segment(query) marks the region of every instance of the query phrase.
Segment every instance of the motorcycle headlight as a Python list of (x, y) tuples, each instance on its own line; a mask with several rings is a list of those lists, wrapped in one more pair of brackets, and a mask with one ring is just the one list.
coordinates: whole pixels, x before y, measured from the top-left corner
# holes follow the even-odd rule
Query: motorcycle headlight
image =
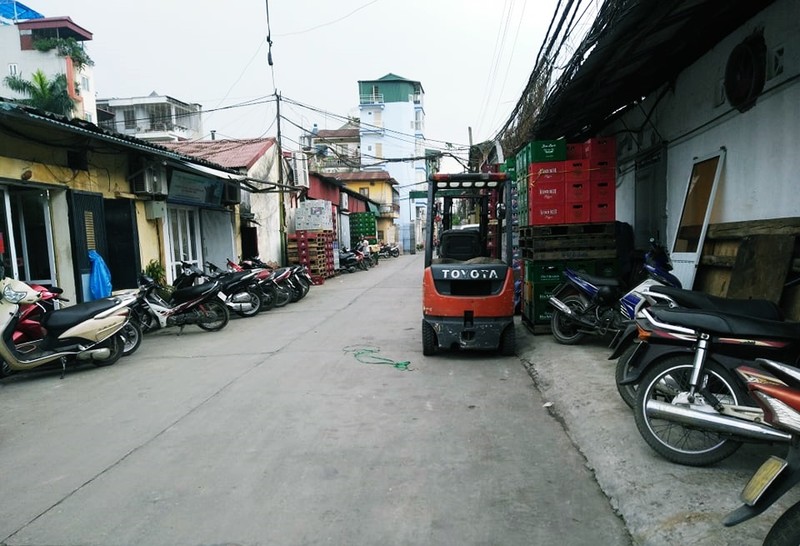
[(14, 290), (11, 284), (7, 284), (3, 290), (3, 298), (11, 303), (16, 304), (23, 300), (27, 295), (27, 291), (18, 291)]

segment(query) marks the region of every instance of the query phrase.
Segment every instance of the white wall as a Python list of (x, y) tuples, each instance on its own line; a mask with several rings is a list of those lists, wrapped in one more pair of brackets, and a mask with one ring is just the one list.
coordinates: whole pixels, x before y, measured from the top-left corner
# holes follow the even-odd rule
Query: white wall
[[(667, 166), (667, 241), (673, 240), (694, 158), (705, 156), (725, 147), (727, 155), (712, 217), (713, 223), (800, 216), (800, 199), (797, 195), (800, 161), (796, 143), (800, 141), (800, 36), (796, 24), (800, 19), (800, 0), (779, 0), (725, 39), (693, 65), (682, 72), (660, 102), (655, 103), (660, 91), (653, 94), (638, 108), (623, 116), (622, 122), (605, 129), (602, 134), (618, 133), (618, 143), (636, 141), (630, 153), (643, 149), (661, 138), (668, 143)], [(784, 49), (783, 75), (768, 80), (754, 107), (742, 114), (727, 103), (715, 104), (730, 51), (758, 28), (763, 28), (768, 51), (778, 46)], [(633, 214), (633, 174), (621, 176), (618, 172), (617, 218), (626, 222)], [(623, 172), (630, 167), (623, 144), (620, 152), (619, 171)], [(650, 112), (655, 107), (650, 120), (655, 126), (655, 131), (645, 120), (645, 112)], [(632, 134), (624, 132), (633, 128), (643, 129)]]

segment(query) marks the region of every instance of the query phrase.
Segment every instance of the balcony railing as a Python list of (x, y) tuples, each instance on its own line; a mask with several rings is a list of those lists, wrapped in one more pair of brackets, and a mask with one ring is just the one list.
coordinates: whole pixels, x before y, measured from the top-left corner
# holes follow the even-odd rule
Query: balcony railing
[(384, 95), (381, 93), (375, 93), (371, 94), (364, 94), (360, 95), (360, 104), (380, 104), (384, 103)]
[(381, 217), (388, 218), (398, 218), (400, 209), (399, 205), (391, 204), (381, 204), (379, 208), (379, 213)]

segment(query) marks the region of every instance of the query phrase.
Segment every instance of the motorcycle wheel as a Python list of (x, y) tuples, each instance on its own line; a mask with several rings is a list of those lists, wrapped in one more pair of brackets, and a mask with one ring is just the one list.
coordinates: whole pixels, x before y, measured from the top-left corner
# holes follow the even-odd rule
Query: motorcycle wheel
[[(663, 419), (649, 416), (646, 411), (647, 402), (652, 399), (671, 404), (675, 397), (687, 393), (693, 366), (693, 354), (672, 356), (655, 365), (643, 377), (637, 388), (634, 415), (637, 428), (644, 439), (659, 455), (672, 462), (689, 466), (707, 466), (723, 460), (735, 452), (741, 445), (740, 441), (732, 440), (729, 436)], [(705, 365), (700, 382), (724, 404), (737, 405), (743, 404), (747, 396), (743, 394), (729, 371), (718, 363), (708, 360)], [(694, 403), (714, 413), (698, 392)]]
[(783, 546), (800, 544), (800, 501), (792, 506), (781, 515), (771, 528), (764, 541), (763, 546)]
[(394, 257), (399, 257), (399, 250), (392, 250), (391, 252), (391, 256)]
[(286, 306), (291, 300), (291, 294), (288, 288), (283, 286), (281, 286), (276, 288), (276, 292), (275, 307), (279, 307), (278, 308)]
[(423, 355), (429, 356), (436, 354), (438, 348), (435, 331), (430, 324), (423, 320), (422, 323), (422, 333), (423, 351)]
[(241, 317), (249, 317), (257, 315), (261, 309), (261, 298), (255, 290), (248, 288), (246, 291), (249, 297), (249, 303), (242, 304), (242, 309), (234, 309), (234, 312)]
[(143, 336), (143, 332), (137, 320), (129, 320), (127, 324), (122, 329), (119, 334), (123, 341), (123, 357), (133, 354), (141, 345)]
[(114, 335), (97, 346), (102, 347), (108, 347), (111, 351), (109, 358), (102, 360), (91, 360), (92, 364), (97, 367), (106, 367), (115, 364), (123, 355), (124, 345), (123, 338), (118, 334)]
[[(578, 330), (578, 326), (560, 311), (555, 308), (551, 320), (551, 328), (554, 339), (561, 344), (572, 345), (579, 343), (586, 335)], [(577, 294), (573, 294), (563, 298), (562, 302), (575, 312), (582, 313), (588, 307), (588, 303), (583, 296)]]
[(631, 384), (621, 385), (620, 382), (626, 377), (626, 373), (628, 369), (628, 362), (637, 347), (635, 343), (627, 349), (618, 359), (615, 372), (615, 378), (617, 390), (622, 400), (626, 403), (628, 407), (633, 408), (636, 400), (636, 384)]
[(277, 291), (273, 285), (268, 287), (262, 287), (260, 291), (259, 296), (261, 300), (261, 307), (260, 311), (267, 311), (273, 309), (275, 305), (277, 295)]
[(210, 299), (210, 300), (199, 306), (199, 312), (205, 315), (197, 324), (201, 329), (208, 331), (218, 331), (225, 327), (229, 320), (229, 313), (227, 307), (219, 300)]

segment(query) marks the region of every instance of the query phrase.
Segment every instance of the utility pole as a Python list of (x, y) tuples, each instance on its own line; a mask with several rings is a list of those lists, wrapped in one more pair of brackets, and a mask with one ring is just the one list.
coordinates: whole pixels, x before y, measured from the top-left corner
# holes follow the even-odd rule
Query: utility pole
[[(286, 215), (285, 212), (285, 199), (284, 190), (281, 186), (279, 189), (279, 207), (280, 229), (281, 255), (281, 265), (288, 265), (287, 246), (287, 242), (285, 226)], [(283, 158), (281, 140), (281, 119), (280, 108), (281, 96), (276, 89), (275, 94), (276, 97), (277, 133), (276, 143), (277, 151), (278, 171), (279, 175), (279, 184), (284, 185), (284, 177)]]

